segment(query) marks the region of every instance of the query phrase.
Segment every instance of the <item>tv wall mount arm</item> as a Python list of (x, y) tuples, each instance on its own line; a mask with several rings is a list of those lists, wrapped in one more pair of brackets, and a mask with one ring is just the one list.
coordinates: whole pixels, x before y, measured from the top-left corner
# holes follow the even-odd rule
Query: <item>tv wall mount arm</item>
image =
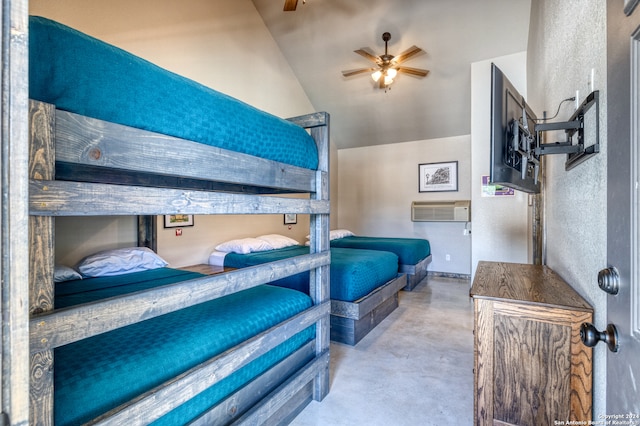
[[(548, 123), (539, 123), (535, 124), (536, 140), (534, 151), (535, 156), (539, 156), (551, 154), (567, 154), (567, 160), (565, 164), (565, 170), (570, 170), (587, 159), (599, 152), (599, 91), (594, 91), (589, 94), (573, 114), (568, 121), (564, 122)], [(595, 104), (595, 143), (585, 147), (584, 122), (584, 118), (586, 114)], [(540, 143), (541, 139), (541, 132), (564, 130), (567, 137), (566, 142), (560, 142), (544, 144)], [(577, 142), (575, 145), (572, 140), (577, 132)]]

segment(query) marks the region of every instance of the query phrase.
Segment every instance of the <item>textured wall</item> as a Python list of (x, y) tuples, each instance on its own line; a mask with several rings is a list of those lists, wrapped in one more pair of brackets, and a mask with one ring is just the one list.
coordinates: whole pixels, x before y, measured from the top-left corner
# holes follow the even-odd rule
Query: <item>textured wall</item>
[[(411, 222), (411, 201), (470, 200), (470, 136), (464, 136), (338, 150), (339, 174), (338, 227), (349, 229), (360, 235), (396, 237), (428, 238), (431, 244), (433, 259), (428, 271), (470, 275), (471, 235), (464, 235), (465, 222)], [(418, 192), (418, 165), (423, 163), (446, 162), (458, 160), (458, 192)]]
[(471, 155), (472, 163), (472, 175), (471, 180), (473, 237), (472, 242), (472, 274), (474, 274), (478, 261), (500, 261), (520, 263), (531, 263), (531, 258), (529, 254), (530, 238), (528, 195), (517, 190), (513, 196), (497, 197), (482, 197), (481, 178), (490, 174), (490, 141), (491, 63), (495, 63), (505, 74), (523, 96), (526, 96), (526, 53), (522, 52), (485, 61), (473, 63), (471, 67), (472, 91), (471, 125), (472, 133)]
[[(607, 266), (606, 247), (606, 189), (607, 142), (605, 81), (606, 77), (606, 2), (595, 0), (540, 0), (532, 3), (528, 57), (528, 101), (539, 118), (546, 109), (553, 116), (561, 100), (575, 95), (577, 90), (581, 101), (591, 90), (591, 76), (593, 71), (595, 89), (600, 89), (600, 133), (601, 153), (569, 171), (565, 171), (565, 155), (554, 155), (546, 157), (545, 200), (546, 244), (546, 262), (591, 303), (595, 310), (595, 323), (600, 330), (606, 328), (606, 295), (597, 287), (597, 272)], [(604, 414), (606, 395), (606, 346), (599, 345), (594, 350), (594, 414)], [(556, 121), (567, 120), (573, 111), (573, 104), (569, 103), (562, 108)], [(587, 134), (586, 144), (591, 144), (595, 137), (592, 132)], [(549, 135), (548, 143), (560, 139), (562, 135)], [(586, 127), (596, 119), (594, 115), (589, 117)]]

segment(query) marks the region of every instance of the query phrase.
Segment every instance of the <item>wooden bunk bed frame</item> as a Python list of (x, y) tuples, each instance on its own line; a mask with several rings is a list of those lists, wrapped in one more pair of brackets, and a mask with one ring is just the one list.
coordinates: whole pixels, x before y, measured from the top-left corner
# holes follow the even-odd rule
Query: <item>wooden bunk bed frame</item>
[[(205, 388), (214, 384), (306, 327), (315, 324), (316, 335), (313, 341), (216, 406), (195, 424), (230, 423), (270, 424), (290, 421), (311, 399), (321, 401), (329, 391), (329, 336), (330, 332), (329, 269), (329, 118), (327, 113), (317, 113), (290, 119), (295, 123), (308, 129), (318, 146), (319, 170), (309, 170), (64, 112), (42, 102), (30, 102), (29, 203), (29, 295), (30, 403), (29, 424), (53, 424), (53, 348), (66, 344), (304, 271), (310, 271), (312, 307), (300, 314), (214, 358), (184, 375), (178, 377), (95, 420), (96, 424), (143, 424), (161, 416)], [(54, 216), (131, 215), (140, 217), (139, 241), (145, 245), (154, 240), (155, 215), (176, 214), (260, 214), (293, 213), (310, 215), (311, 251), (307, 255), (199, 279), (196, 286), (183, 283), (56, 311), (53, 306)], [(307, 192), (311, 199), (266, 196), (260, 193)], [(167, 144), (183, 152), (182, 158), (163, 158), (163, 147)], [(275, 390), (266, 385), (284, 374), (293, 375)], [(310, 353), (314, 354), (311, 362), (300, 364)], [(225, 192), (231, 189), (248, 193)], [(66, 180), (57, 180), (56, 172)]]

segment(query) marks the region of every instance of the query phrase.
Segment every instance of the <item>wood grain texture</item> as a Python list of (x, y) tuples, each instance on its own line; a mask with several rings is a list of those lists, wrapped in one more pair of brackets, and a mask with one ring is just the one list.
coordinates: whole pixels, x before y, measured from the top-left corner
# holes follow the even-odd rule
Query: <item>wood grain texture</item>
[(315, 171), (293, 166), (240, 153), (181, 139), (129, 127), (58, 110), (56, 114), (56, 162), (85, 165), (163, 175), (267, 187), (280, 188), (306, 192), (315, 192)]
[(496, 315), (494, 329), (494, 419), (518, 425), (542, 425), (553, 424), (553, 420), (568, 418), (569, 412), (570, 380), (570, 327), (500, 315)]
[(395, 278), (370, 292), (370, 293), (354, 302), (349, 302), (337, 300), (331, 300), (331, 311), (332, 315), (358, 320), (363, 318), (381, 304), (398, 293), (406, 284), (406, 274), (400, 274)]
[(493, 378), (494, 365), (493, 348), (493, 339), (494, 321), (493, 304), (491, 301), (480, 299), (474, 299), (475, 320), (474, 329), (474, 336), (475, 340), (474, 349), (474, 379), (475, 391), (474, 400), (475, 422), (476, 426), (489, 425), (494, 417), (493, 406), (494, 395)]
[[(208, 426), (214, 424), (229, 424), (253, 406), (270, 391), (280, 385), (315, 357), (315, 344), (313, 340), (283, 360), (247, 385), (217, 404), (191, 423), (190, 426)], [(304, 399), (312, 399), (312, 389), (308, 388)]]
[(563, 279), (547, 266), (496, 262), (490, 262), (480, 261), (478, 265), (473, 284), (470, 293), (471, 297), (512, 300), (528, 303), (562, 307), (570, 307), (577, 310), (592, 311), (591, 307), (574, 289), (567, 285)]
[[(41, 180), (31, 180), (29, 185), (30, 195), (30, 214), (46, 216), (87, 216), (110, 215), (151, 215), (174, 214), (274, 214), (285, 213), (308, 214), (328, 214), (330, 207), (329, 200), (320, 200), (241, 194), (134, 186), (76, 182)], [(123, 204), (130, 207), (123, 209)]]
[[(54, 307), (54, 217), (29, 216), (29, 312), (31, 316), (53, 311)], [(29, 176), (35, 180), (50, 180), (55, 178), (54, 110), (50, 105), (34, 102), (30, 102), (30, 113)], [(32, 352), (30, 359), (30, 384), (29, 389), (30, 405), (30, 417), (33, 424), (53, 424), (53, 371), (54, 355), (52, 350), (44, 349), (40, 352)]]
[[(574, 296), (569, 285), (556, 279), (548, 268), (521, 265), (524, 277), (519, 276), (520, 267), (515, 264), (495, 264), (483, 261), (483, 267), (478, 269), (471, 292), (474, 298), (475, 316), (475, 389), (474, 408), (476, 415), (475, 425), (532, 425), (553, 424), (554, 420), (589, 421), (592, 417), (592, 350), (581, 343), (579, 329), (583, 322), (592, 321), (593, 313), (587, 302)], [(549, 305), (549, 298), (563, 291), (570, 295), (559, 304)], [(499, 281), (494, 287), (490, 280), (497, 277)], [(548, 295), (545, 284), (551, 282)], [(533, 274), (532, 269), (541, 269)], [(574, 306), (566, 306), (570, 301)]]
[(407, 284), (404, 288), (405, 291), (410, 291), (414, 289), (427, 275), (427, 266), (431, 263), (432, 259), (432, 254), (423, 259), (415, 265), (399, 264), (399, 272), (407, 274)]

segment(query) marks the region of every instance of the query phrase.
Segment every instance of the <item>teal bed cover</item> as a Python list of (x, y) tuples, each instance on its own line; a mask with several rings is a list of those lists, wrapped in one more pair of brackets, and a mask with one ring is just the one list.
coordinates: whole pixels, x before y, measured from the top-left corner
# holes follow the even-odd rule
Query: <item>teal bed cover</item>
[(330, 242), (331, 247), (377, 250), (388, 251), (396, 254), (399, 258), (399, 263), (407, 265), (415, 265), (431, 254), (429, 241), (425, 239), (409, 238), (396, 238), (378, 237), (356, 236), (349, 236), (347, 237), (335, 239)]
[[(394, 253), (370, 250), (359, 250), (339, 248), (331, 248), (330, 285), (330, 299), (350, 302), (354, 302), (397, 276), (398, 268), (398, 258)], [(273, 250), (244, 254), (228, 253), (224, 259), (224, 266), (236, 268), (247, 267), (309, 253), (309, 247), (300, 245)], [(309, 292), (309, 273), (302, 273), (279, 280), (271, 282), (271, 284), (295, 289), (307, 293)]]
[(302, 127), (257, 109), (238, 100), (159, 67), (141, 58), (49, 19), (31, 16), (29, 22), (29, 95), (31, 99), (53, 104), (59, 109), (90, 117), (210, 145), (310, 169), (317, 169), (318, 163), (317, 147), (313, 139)]
[[(75, 425), (84, 423), (271, 327), (311, 306), (310, 298), (298, 291), (267, 285), (263, 285), (115, 330), (55, 349), (54, 389), (55, 425)], [(314, 338), (314, 327), (310, 327), (294, 336), (259, 358), (153, 423), (159, 425), (182, 425), (196, 418), (207, 409), (238, 389)], [(56, 287), (56, 307), (59, 308), (203, 276), (196, 273), (166, 268), (153, 270), (111, 277), (85, 279), (58, 283)]]

